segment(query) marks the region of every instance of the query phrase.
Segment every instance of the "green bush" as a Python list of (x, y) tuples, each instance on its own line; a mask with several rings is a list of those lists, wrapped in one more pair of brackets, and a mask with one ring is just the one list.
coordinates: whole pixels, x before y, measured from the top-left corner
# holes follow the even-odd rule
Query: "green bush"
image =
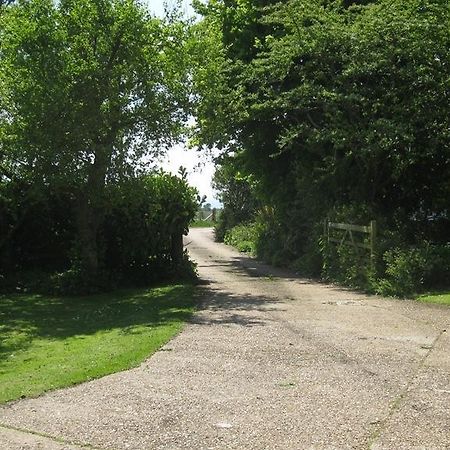
[(373, 287), (376, 292), (384, 295), (391, 295), (403, 297), (412, 296), (424, 291), (425, 288), (430, 288), (447, 287), (450, 279), (450, 244), (440, 245), (425, 243), (420, 246), (405, 248), (395, 248), (384, 253), (383, 258), (385, 264), (385, 268), (383, 276), (373, 282)]
[(233, 228), (225, 233), (224, 240), (225, 244), (231, 245), (238, 249), (240, 252), (244, 252), (255, 253), (257, 243), (259, 235), (258, 227), (256, 223), (247, 223), (249, 224), (244, 224), (233, 227)]
[[(250, 252), (262, 259), (276, 266), (289, 266), (305, 276), (316, 276), (348, 286), (383, 295), (402, 297), (410, 297), (427, 289), (448, 288), (450, 277), (450, 243), (440, 244), (424, 242), (420, 244), (409, 243), (412, 235), (398, 226), (389, 228), (387, 224), (381, 220), (376, 221), (382, 226), (377, 239), (377, 253), (372, 261), (368, 250), (347, 245), (340, 246), (334, 243), (329, 243), (323, 233), (323, 223), (316, 224), (312, 229), (310, 236), (303, 237), (288, 233), (271, 209), (267, 208), (256, 215), (256, 222), (242, 224), (234, 227), (225, 234), (225, 242), (244, 252)], [(348, 205), (333, 212), (332, 221), (360, 224), (368, 223), (372, 214), (369, 208), (362, 206)]]
[(384, 238), (380, 247), (380, 251), (374, 267), (369, 263), (368, 258), (361, 258), (361, 253), (356, 253), (352, 247), (344, 246), (340, 248), (333, 244), (323, 243), (322, 247), (323, 261), (323, 274), (326, 279), (338, 282), (352, 287), (361, 288), (367, 291), (385, 295), (401, 297), (410, 297), (431, 288), (447, 287), (450, 279), (450, 244), (444, 244), (440, 245), (427, 243), (413, 246), (394, 246), (388, 249), (388, 241)]
[(333, 243), (328, 243), (324, 238), (321, 249), (323, 261), (322, 272), (322, 277), (330, 281), (335, 281), (344, 285), (356, 288), (361, 288), (366, 290), (370, 290), (370, 280), (373, 276), (371, 263), (368, 252), (358, 248), (348, 245), (344, 245), (340, 246)]
[(247, 177), (238, 169), (239, 159), (238, 155), (223, 154), (216, 161), (216, 170), (213, 180), (213, 186), (220, 194), (219, 198), (223, 204), (223, 208), (220, 214), (217, 218), (217, 223), (215, 227), (215, 237), (218, 242), (223, 242), (225, 238), (225, 234), (235, 226), (253, 221), (259, 204), (255, 194), (255, 184), (251, 178)]
[(75, 266), (65, 271), (52, 274), (47, 284), (41, 284), (40, 291), (54, 295), (70, 296), (81, 295), (87, 295), (110, 291), (116, 288), (118, 280), (110, 276), (107, 272), (103, 271), (95, 276), (95, 278), (91, 276), (82, 269)]
[(0, 290), (30, 290), (44, 293), (73, 295), (99, 292), (113, 289), (119, 284), (132, 285), (153, 283), (180, 277), (195, 277), (195, 267), (185, 258), (181, 261), (173, 261), (172, 237), (185, 234), (198, 208), (197, 193), (184, 179), (163, 172), (150, 175), (129, 178), (118, 183), (108, 183), (103, 199), (106, 212), (102, 217), (97, 242), (99, 253), (99, 270), (94, 276), (81, 268), (75, 213), (75, 195), (68, 186), (64, 189), (56, 190), (49, 187), (37, 190), (25, 183), (11, 182), (0, 184)]
[[(217, 223), (214, 225), (215, 237), (216, 242), (224, 242), (226, 233), (232, 230), (232, 228), (243, 223), (248, 223), (247, 221), (253, 218), (250, 214), (243, 216), (239, 217), (234, 210), (230, 207), (224, 207), (217, 219)], [(245, 220), (241, 219), (245, 216)]]
[(180, 235), (188, 231), (189, 224), (195, 216), (198, 206), (195, 189), (188, 186), (185, 180), (165, 173), (160, 173), (154, 175), (130, 180), (117, 186), (111, 186), (109, 194), (111, 201), (111, 207), (105, 218), (101, 233), (105, 268), (110, 272), (120, 273), (127, 275), (143, 273), (156, 278), (165, 276), (165, 272), (170, 264), (172, 239), (172, 235)]
[[(373, 276), (373, 270), (369, 252), (364, 249), (358, 248), (345, 244), (341, 245), (331, 242), (329, 243), (323, 233), (323, 223), (319, 232), (322, 236), (319, 246), (320, 252), (322, 256), (322, 277), (328, 280), (337, 282), (352, 287), (370, 290), (370, 281)], [(343, 205), (328, 212), (328, 220), (331, 222), (357, 224), (367, 224), (374, 216), (371, 208), (364, 204), (353, 204)], [(341, 231), (333, 236), (340, 239)], [(360, 236), (355, 236), (355, 239), (360, 239)], [(336, 233), (331, 229), (331, 234)]]
[(426, 275), (431, 268), (426, 250), (417, 248), (403, 249), (395, 248), (384, 253), (383, 258), (386, 264), (385, 275), (375, 283), (375, 288), (378, 293), (385, 295), (394, 295), (404, 297), (412, 295), (421, 291), (423, 286)]
[(25, 180), (15, 180), (7, 181), (0, 179), (0, 272), (7, 276), (14, 276), (15, 272), (51, 271), (69, 267), (70, 261), (70, 251), (75, 239), (75, 227), (74, 198), (69, 189), (58, 188), (47, 186), (38, 187)]
[(429, 265), (430, 269), (425, 273), (424, 282), (424, 287), (428, 289), (446, 288), (450, 288), (450, 243), (443, 244), (429, 245), (428, 248)]

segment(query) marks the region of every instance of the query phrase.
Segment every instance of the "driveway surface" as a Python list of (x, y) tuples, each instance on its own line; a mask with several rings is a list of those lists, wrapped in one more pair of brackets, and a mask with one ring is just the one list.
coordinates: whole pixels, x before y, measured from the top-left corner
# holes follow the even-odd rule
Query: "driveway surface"
[(71, 388), (48, 393), (39, 398), (14, 402), (0, 408), (0, 449), (78, 449), (83, 447), (106, 449), (283, 449), (450, 449), (450, 307), (364, 296), (347, 290), (298, 278), (291, 273), (260, 264), (223, 245), (214, 243), (211, 229), (193, 229), (185, 242), (203, 281), (200, 290), (202, 305), (185, 330), (138, 368), (109, 376)]

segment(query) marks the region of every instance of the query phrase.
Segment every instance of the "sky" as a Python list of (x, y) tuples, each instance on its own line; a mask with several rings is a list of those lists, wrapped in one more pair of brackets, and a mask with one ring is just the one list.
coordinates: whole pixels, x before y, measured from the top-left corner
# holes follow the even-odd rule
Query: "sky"
[[(168, 151), (167, 155), (161, 163), (163, 169), (176, 174), (181, 165), (186, 168), (188, 172), (188, 180), (190, 184), (196, 187), (201, 197), (206, 196), (206, 202), (211, 204), (214, 207), (219, 207), (220, 203), (215, 197), (215, 193), (211, 186), (211, 182), (214, 171), (214, 166), (212, 162), (212, 157), (195, 149), (188, 149), (186, 145), (177, 145)], [(150, 10), (156, 14), (162, 16), (164, 12), (163, 0), (147, 0)], [(193, 11), (190, 5), (190, 0), (182, 0), (183, 9), (187, 15), (192, 15)], [(168, 0), (169, 7), (174, 1)]]
[[(170, 6), (170, 5), (175, 3), (175, 0), (144, 0), (149, 6), (151, 11), (160, 16), (164, 15), (164, 3), (166, 3)], [(182, 6), (183, 10), (186, 14), (191, 15), (193, 14), (193, 10), (190, 6), (191, 0), (182, 0)]]

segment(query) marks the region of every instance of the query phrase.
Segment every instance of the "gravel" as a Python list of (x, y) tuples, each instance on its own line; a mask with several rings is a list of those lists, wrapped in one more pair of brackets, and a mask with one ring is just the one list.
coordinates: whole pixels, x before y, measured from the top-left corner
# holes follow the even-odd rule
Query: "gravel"
[[(224, 245), (212, 242), (212, 229), (193, 229), (185, 242), (203, 281), (199, 289), (200, 309), (182, 332), (138, 368), (108, 376), (85, 384), (8, 404), (0, 408), (0, 449), (69, 449), (87, 445), (103, 449), (259, 449), (450, 449), (450, 307), (366, 296), (348, 290), (299, 278), (295, 274), (259, 263)], [(24, 430), (14, 431), (4, 426)]]

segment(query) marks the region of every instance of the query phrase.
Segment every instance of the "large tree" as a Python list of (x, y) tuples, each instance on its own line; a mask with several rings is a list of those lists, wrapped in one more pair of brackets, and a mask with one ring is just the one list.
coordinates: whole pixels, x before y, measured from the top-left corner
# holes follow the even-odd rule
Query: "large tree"
[(174, 17), (164, 20), (153, 17), (136, 0), (22, 0), (4, 10), (0, 18), (0, 98), (0, 148), (2, 177), (14, 174), (30, 178), (35, 185), (62, 185), (70, 189), (76, 199), (79, 240), (79, 255), (84, 266), (90, 273), (96, 273), (98, 266), (97, 232), (105, 211), (104, 194), (106, 184), (136, 170), (137, 164), (144, 156), (153, 156), (179, 136), (186, 114), (186, 108), (188, 102), (185, 51), (186, 25)]
[(215, 92), (218, 116), (200, 108), (199, 135), (208, 145), (220, 144), (232, 151), (239, 151), (242, 171), (253, 175), (258, 181), (264, 201), (277, 208), (288, 242), (293, 236), (299, 242), (308, 238), (313, 226), (335, 210), (352, 205), (358, 210), (382, 218), (392, 227), (410, 224), (414, 227), (422, 221), (429, 230), (429, 218), (448, 217), (450, 188), (449, 89), (450, 10), (447, 1), (416, 0), (406, 1), (322, 1), (302, 0), (249, 2), (245, 0), (212, 0), (203, 9), (205, 29), (216, 27), (224, 55), (220, 71), (224, 83)]

